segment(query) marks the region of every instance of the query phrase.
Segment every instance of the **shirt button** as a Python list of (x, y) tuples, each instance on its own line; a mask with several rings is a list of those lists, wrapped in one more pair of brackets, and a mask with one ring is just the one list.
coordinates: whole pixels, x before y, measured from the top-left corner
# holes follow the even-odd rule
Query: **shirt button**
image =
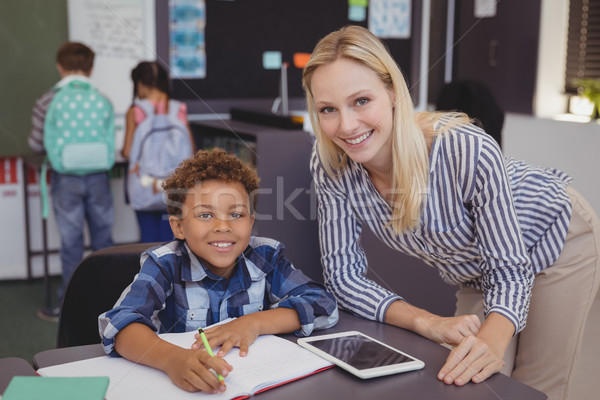
[(195, 315), (195, 313), (194, 312), (190, 312), (190, 318), (193, 319), (194, 319)]

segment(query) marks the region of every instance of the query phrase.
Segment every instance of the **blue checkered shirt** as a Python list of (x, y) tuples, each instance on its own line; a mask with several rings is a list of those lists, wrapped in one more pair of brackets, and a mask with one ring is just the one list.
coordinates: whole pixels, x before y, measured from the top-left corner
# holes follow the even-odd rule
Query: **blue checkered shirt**
[(322, 329), (334, 326), (338, 319), (336, 300), (322, 285), (311, 280), (284, 257), (284, 246), (275, 240), (259, 237), (252, 237), (249, 246), (238, 259), (233, 275), (228, 279), (213, 274), (199, 261), (184, 242), (178, 240), (148, 249), (141, 257), (141, 269), (131, 284), (126, 288), (113, 309), (99, 316), (99, 327), (103, 345), (107, 354), (114, 353), (114, 339), (119, 331), (133, 322), (143, 323), (159, 333), (192, 331), (232, 317), (238, 317), (254, 312), (282, 307), (296, 309), (302, 328), (294, 333), (299, 336), (307, 336), (315, 329)]

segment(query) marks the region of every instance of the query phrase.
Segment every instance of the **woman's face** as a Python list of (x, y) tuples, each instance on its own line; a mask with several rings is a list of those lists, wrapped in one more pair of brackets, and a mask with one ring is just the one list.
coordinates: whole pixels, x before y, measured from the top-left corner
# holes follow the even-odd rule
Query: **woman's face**
[(361, 163), (367, 168), (388, 168), (391, 164), (391, 150), (393, 119), (393, 96), (373, 70), (359, 63), (342, 57), (332, 63), (321, 66), (314, 71), (310, 87), (314, 99), (320, 126), (324, 134), (341, 148), (353, 161)]

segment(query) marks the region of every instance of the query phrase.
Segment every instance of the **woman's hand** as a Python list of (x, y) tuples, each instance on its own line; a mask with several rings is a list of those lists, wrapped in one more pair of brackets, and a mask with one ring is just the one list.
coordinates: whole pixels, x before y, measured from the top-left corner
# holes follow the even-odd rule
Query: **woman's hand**
[(385, 322), (392, 325), (407, 329), (438, 343), (446, 343), (452, 345), (457, 345), (462, 342), (463, 338), (470, 335), (478, 335), (482, 323), (476, 315), (466, 315), (454, 317), (442, 317), (412, 305), (402, 300), (398, 300), (391, 304), (386, 313)]
[(500, 371), (504, 364), (502, 356), (504, 352), (492, 343), (487, 343), (484, 339), (471, 335), (464, 338), (462, 342), (451, 351), (444, 365), (438, 374), (438, 379), (442, 380), (447, 384), (455, 384), (460, 387), (472, 380), (475, 384), (483, 381), (495, 373)]
[(483, 381), (495, 373), (500, 371), (505, 363), (503, 358), (514, 331), (514, 326), (510, 320), (497, 313), (491, 313), (486, 319), (478, 334), (466, 336), (450, 353), (445, 364), (438, 374), (438, 378), (448, 384), (454, 384), (461, 386), (471, 381), (478, 383)]
[(416, 323), (419, 328), (416, 332), (423, 336), (438, 343), (444, 343), (455, 346), (460, 344), (464, 338), (472, 335), (476, 335), (480, 332), (481, 324), (480, 319), (475, 315), (465, 315), (453, 317), (442, 317), (432, 314), (420, 316)]

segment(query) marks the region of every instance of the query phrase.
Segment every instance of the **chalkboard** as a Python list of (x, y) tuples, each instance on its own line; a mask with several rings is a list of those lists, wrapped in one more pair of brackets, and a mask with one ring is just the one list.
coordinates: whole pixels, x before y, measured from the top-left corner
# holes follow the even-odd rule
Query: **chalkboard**
[[(173, 97), (187, 100), (229, 98), (272, 98), (278, 96), (280, 74), (278, 70), (264, 70), (262, 62), (263, 51), (280, 51), (284, 62), (289, 62), (288, 83), (290, 97), (302, 97), (301, 70), (293, 66), (293, 54), (297, 52), (310, 53), (319, 39), (332, 31), (349, 24), (367, 26), (366, 21), (356, 22), (348, 20), (348, 0), (243, 0), (225, 1), (207, 0), (205, 33), (207, 66), (207, 76), (203, 79), (173, 80)], [(385, 42), (409, 81), (411, 68), (411, 39), (386, 39)], [(157, 51), (162, 60), (168, 60), (168, 5), (158, 2), (157, 7)]]
[(53, 86), (60, 78), (56, 68), (55, 55), (58, 48), (67, 38), (67, 21), (66, 0), (0, 0), (0, 49), (2, 49), (2, 62), (0, 62), (0, 87), (2, 91), (0, 98), (0, 156), (12, 156), (30, 153), (27, 143), (27, 138), (31, 129), (31, 114), (35, 99)]

